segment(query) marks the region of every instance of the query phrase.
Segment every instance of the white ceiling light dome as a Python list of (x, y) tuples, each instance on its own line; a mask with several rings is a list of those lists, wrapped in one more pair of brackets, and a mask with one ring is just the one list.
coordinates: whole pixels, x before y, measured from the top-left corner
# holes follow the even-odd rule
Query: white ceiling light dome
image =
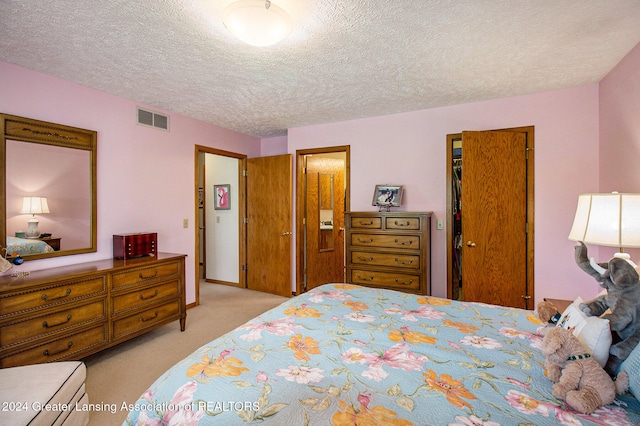
[(287, 37), (291, 32), (293, 27), (293, 23), (289, 15), (281, 8), (273, 4), (268, 0), (240, 0), (230, 4), (224, 11), (223, 16), (223, 22), (228, 31), (245, 43), (255, 46), (269, 46), (278, 43)]

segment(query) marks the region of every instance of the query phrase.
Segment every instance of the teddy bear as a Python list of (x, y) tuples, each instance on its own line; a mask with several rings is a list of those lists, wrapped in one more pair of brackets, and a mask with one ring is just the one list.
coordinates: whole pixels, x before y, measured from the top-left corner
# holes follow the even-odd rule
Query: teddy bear
[(539, 302), (536, 308), (536, 312), (538, 317), (543, 323), (547, 323), (556, 326), (562, 314), (558, 310), (556, 306), (551, 302), (547, 301)]
[(570, 331), (561, 327), (553, 327), (548, 331), (543, 339), (541, 348), (545, 358), (545, 368), (547, 377), (553, 382), (552, 393), (555, 397), (563, 400), (573, 409), (585, 414), (591, 414), (599, 407), (613, 402), (617, 394), (625, 393), (628, 388), (628, 375), (623, 371), (615, 382), (611, 378)]
[(606, 291), (606, 293), (580, 305), (580, 309), (587, 315), (598, 316), (609, 320), (612, 333), (613, 341), (610, 350), (610, 356), (605, 369), (611, 376), (615, 376), (619, 366), (630, 354), (640, 340), (640, 277), (637, 266), (624, 254), (616, 254), (609, 262), (598, 264), (588, 258), (586, 245), (581, 242), (575, 248), (575, 261), (580, 268), (596, 279)]

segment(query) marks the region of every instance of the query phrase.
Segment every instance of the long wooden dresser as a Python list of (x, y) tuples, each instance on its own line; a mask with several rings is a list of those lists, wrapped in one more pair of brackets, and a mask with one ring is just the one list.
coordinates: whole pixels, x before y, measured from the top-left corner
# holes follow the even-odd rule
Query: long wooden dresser
[(419, 294), (430, 295), (430, 232), (431, 212), (350, 212), (345, 214), (347, 262), (347, 281), (354, 284), (385, 288)]
[(64, 360), (77, 360), (152, 330), (175, 320), (180, 320), (180, 327), (183, 332), (186, 324), (185, 288), (185, 255), (158, 252), (157, 256), (123, 260), (110, 259), (31, 272), (27, 277), (0, 276), (0, 368)]

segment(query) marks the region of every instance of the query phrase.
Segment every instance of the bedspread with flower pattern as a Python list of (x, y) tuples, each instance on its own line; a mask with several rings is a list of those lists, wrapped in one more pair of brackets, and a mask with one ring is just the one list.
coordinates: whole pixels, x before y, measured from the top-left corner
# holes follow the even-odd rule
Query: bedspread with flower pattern
[(421, 296), (344, 284), (326, 284), (292, 299), (203, 346), (166, 372), (133, 404), (125, 425), (211, 424), (222, 425), (247, 424), (300, 425), (478, 425), (637, 425), (640, 421), (640, 404), (630, 395), (619, 396), (614, 404), (601, 408), (591, 415), (577, 413), (551, 395), (551, 383), (543, 374), (543, 357), (539, 349), (542, 338), (538, 331), (542, 326), (531, 311)]

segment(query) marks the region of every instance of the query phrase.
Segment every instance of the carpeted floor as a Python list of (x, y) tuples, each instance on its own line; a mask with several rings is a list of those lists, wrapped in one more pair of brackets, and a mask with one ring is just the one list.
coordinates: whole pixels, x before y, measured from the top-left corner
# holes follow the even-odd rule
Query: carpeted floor
[(204, 344), (244, 323), (250, 319), (278, 305), (287, 299), (283, 297), (229, 286), (200, 282), (200, 305), (187, 310), (186, 330), (180, 333), (179, 321), (172, 323), (151, 332), (86, 358), (87, 372), (86, 388), (90, 402), (96, 410), (91, 411), (89, 424), (93, 426), (121, 425), (128, 413), (120, 409), (123, 403), (131, 404), (167, 369)]

